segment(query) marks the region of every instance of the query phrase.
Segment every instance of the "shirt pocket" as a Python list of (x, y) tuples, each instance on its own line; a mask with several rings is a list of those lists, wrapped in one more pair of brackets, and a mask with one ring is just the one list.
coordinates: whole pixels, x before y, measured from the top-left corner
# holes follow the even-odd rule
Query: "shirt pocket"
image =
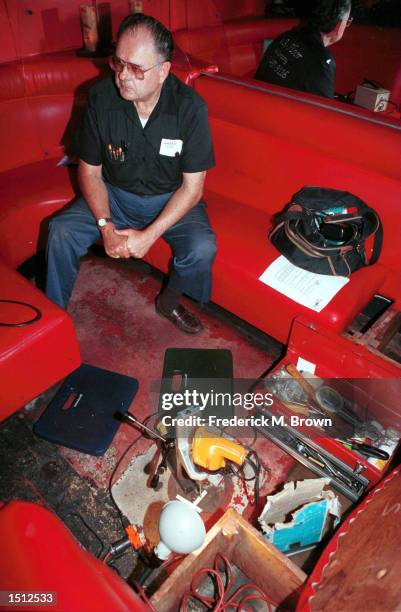
[(159, 154), (157, 157), (155, 164), (155, 171), (158, 173), (160, 181), (163, 183), (176, 185), (182, 183), (182, 172), (181, 167), (182, 157), (181, 155), (177, 155), (173, 157)]

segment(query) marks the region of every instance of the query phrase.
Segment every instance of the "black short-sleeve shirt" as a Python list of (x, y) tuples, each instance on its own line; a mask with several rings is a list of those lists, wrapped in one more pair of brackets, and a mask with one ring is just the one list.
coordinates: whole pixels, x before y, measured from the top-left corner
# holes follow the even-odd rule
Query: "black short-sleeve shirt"
[(324, 45), (320, 32), (306, 25), (305, 27), (289, 31), (281, 35), (268, 46), (254, 78), (270, 83), (330, 98), (334, 98), (334, 85), (336, 65), (334, 57)]
[(112, 77), (108, 78), (97, 83), (89, 91), (86, 110), (83, 121), (75, 139), (75, 150), (79, 158), (91, 165), (102, 165), (103, 176), (106, 181), (127, 191), (142, 195), (154, 195), (174, 191), (179, 188), (182, 182), (182, 174), (204, 171), (215, 165), (206, 103), (194, 90), (183, 83), (170, 73), (162, 87), (160, 97), (145, 126), (141, 124), (134, 103), (121, 97)]

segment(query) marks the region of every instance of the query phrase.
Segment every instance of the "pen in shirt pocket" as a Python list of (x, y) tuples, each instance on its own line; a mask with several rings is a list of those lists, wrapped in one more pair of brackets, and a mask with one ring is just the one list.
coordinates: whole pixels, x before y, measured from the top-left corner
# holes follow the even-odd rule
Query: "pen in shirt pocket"
[(125, 141), (121, 141), (121, 145), (120, 146), (112, 145), (111, 142), (108, 146), (108, 149), (109, 155), (112, 160), (117, 161), (124, 162), (126, 159), (126, 154), (128, 149), (128, 145)]
[(121, 148), (121, 154), (122, 158), (121, 161), (125, 161), (128, 148), (128, 144), (126, 141), (122, 140), (120, 150)]

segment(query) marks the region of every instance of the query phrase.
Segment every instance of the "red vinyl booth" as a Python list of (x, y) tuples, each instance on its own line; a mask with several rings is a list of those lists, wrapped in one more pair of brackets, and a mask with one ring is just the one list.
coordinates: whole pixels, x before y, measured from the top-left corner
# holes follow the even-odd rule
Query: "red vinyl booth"
[[(372, 119), (367, 111), (356, 113), (341, 104), (251, 81), (219, 75), (202, 74), (191, 83), (208, 104), (216, 154), (217, 164), (208, 174), (205, 192), (212, 224), (216, 231), (219, 250), (213, 271), (213, 301), (286, 344), (294, 320), (301, 316), (340, 333), (376, 292), (380, 291), (396, 301), (400, 299), (399, 274), (400, 269), (399, 240), (401, 185), (401, 124), (395, 120)], [(77, 58), (73, 52), (61, 52), (0, 64), (0, 190), (2, 194), (0, 205), (0, 278), (8, 299), (41, 304), (44, 314), (41, 320), (20, 330), (20, 336), (10, 331), (0, 339), (1, 401), (0, 418), (4, 418), (79, 365), (79, 352), (69, 317), (52, 305), (29, 284), (23, 282), (15, 269), (45, 245), (49, 218), (72, 200), (76, 190), (74, 169), (59, 165), (79, 119), (87, 89), (94, 80), (108, 72), (106, 59)], [(352, 274), (350, 281), (319, 315), (261, 283), (258, 278), (279, 254), (267, 239), (273, 215), (282, 209), (294, 193), (308, 183), (353, 191), (379, 212), (384, 226), (384, 246), (380, 263)], [(145, 258), (152, 264), (166, 272), (171, 254), (165, 242), (160, 239)], [(25, 367), (27, 346), (32, 360), (38, 359), (47, 374), (35, 379)], [(182, 62), (176, 72), (184, 79), (199, 74), (199, 70), (190, 62), (185, 73)], [(60, 368), (46, 368), (46, 363), (58, 360)]]
[(362, 610), (397, 610), (401, 596), (401, 584), (399, 579), (401, 535), (399, 516), (400, 511), (401, 475), (400, 468), (397, 468), (372, 490), (368, 496), (358, 505), (339, 528), (326, 547), (302, 591), (296, 610), (300, 612), (321, 611), (325, 610), (355, 612)]
[[(56, 594), (56, 602), (52, 604), (34, 606), (34, 610), (53, 610), (57, 612), (144, 612), (148, 609), (134, 592), (115, 572), (82, 548), (58, 517), (41, 506), (31, 503), (19, 501), (12, 501), (0, 507), (0, 537), (2, 544), (2, 554), (0, 558), (0, 591), (36, 592)], [(14, 606), (17, 610), (29, 609), (29, 606)]]

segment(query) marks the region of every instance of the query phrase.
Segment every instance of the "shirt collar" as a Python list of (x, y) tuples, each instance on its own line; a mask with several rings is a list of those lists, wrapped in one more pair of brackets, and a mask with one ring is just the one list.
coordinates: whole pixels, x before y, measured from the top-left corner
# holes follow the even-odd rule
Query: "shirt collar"
[(175, 94), (174, 79), (175, 77), (170, 73), (164, 82), (162, 88), (160, 97), (155, 110), (168, 114), (175, 115), (178, 109), (178, 104), (177, 99)]
[[(170, 73), (163, 84), (160, 96), (152, 115), (155, 114), (164, 113), (172, 115), (176, 115), (178, 107), (178, 104), (175, 92), (174, 81), (174, 76)], [(123, 99), (120, 95), (117, 86), (115, 85), (114, 78), (111, 77), (113, 85), (112, 93), (112, 97), (109, 108), (112, 110), (119, 110), (124, 109), (130, 117), (132, 117), (133, 107), (132, 102)]]

